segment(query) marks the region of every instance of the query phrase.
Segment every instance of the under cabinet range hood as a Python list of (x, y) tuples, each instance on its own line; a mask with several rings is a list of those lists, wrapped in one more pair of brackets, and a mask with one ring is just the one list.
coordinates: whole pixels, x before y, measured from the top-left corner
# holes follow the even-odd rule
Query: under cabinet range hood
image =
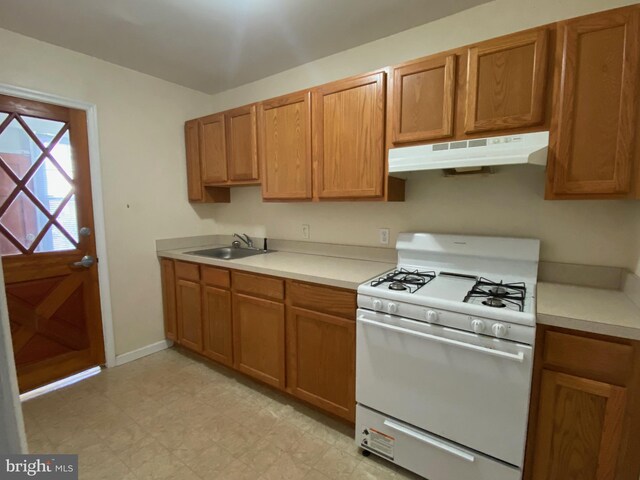
[(546, 165), (549, 139), (549, 131), (475, 139), (389, 149), (389, 173), (439, 169), (467, 172), (493, 166), (523, 164)]

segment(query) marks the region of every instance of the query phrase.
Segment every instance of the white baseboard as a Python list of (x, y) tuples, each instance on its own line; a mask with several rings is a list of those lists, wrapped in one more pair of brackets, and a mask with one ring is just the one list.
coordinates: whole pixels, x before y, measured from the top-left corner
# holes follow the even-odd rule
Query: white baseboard
[(170, 347), (173, 345), (173, 342), (169, 340), (163, 340), (120, 355), (117, 355), (115, 365), (119, 366), (146, 356), (160, 351)]

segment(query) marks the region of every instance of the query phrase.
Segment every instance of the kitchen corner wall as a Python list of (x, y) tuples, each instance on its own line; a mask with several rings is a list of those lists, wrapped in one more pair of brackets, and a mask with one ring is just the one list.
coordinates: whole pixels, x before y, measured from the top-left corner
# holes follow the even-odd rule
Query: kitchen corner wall
[(117, 355), (163, 340), (162, 308), (158, 262), (155, 251), (155, 239), (200, 234), (212, 231), (213, 221), (203, 221), (187, 202), (183, 125), (185, 120), (209, 112), (210, 96), (200, 93), (81, 54), (0, 29), (0, 82), (96, 104), (98, 114), (101, 169), (111, 294)]
[[(220, 232), (240, 231), (277, 238), (301, 239), (301, 224), (309, 224), (312, 241), (368, 245), (377, 245), (377, 228), (392, 228), (392, 242), (400, 231), (424, 231), (533, 237), (542, 239), (541, 259), (549, 261), (587, 264), (621, 266), (640, 272), (640, 201), (544, 201), (544, 169), (534, 166), (500, 167), (495, 175), (458, 178), (443, 178), (441, 172), (415, 173), (407, 177), (407, 202), (398, 204), (362, 203), (284, 204), (262, 203), (258, 187), (233, 189), (231, 204), (205, 207), (200, 214), (214, 219)], [(214, 96), (211, 102), (211, 112), (218, 111), (294, 91), (475, 42), (556, 21), (629, 4), (637, 1), (587, 0), (497, 0), (371, 43), (360, 46)]]

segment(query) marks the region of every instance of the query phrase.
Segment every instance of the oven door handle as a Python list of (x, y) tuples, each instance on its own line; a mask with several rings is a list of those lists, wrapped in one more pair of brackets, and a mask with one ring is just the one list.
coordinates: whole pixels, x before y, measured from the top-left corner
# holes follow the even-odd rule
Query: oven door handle
[(370, 320), (361, 315), (357, 319), (363, 323), (385, 329), (390, 330), (409, 335), (440, 343), (449, 345), (489, 355), (522, 363), (524, 360), (524, 352), (519, 352), (518, 354), (514, 354), (455, 340), (437, 336), (400, 327)]
[(454, 447), (436, 438), (434, 438), (423, 433), (415, 431), (402, 425), (385, 418), (384, 425), (394, 430), (404, 434), (420, 441), (469, 462), (474, 462), (476, 457), (464, 451)]

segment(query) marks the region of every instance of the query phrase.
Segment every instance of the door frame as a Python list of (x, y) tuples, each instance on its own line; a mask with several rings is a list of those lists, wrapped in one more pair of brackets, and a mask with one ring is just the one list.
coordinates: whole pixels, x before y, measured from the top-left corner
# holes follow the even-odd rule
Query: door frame
[(87, 126), (89, 154), (96, 248), (97, 257), (101, 260), (97, 265), (104, 341), (106, 366), (113, 367), (117, 365), (116, 361), (113, 323), (110, 292), (104, 214), (98, 128), (97, 105), (88, 102), (72, 99), (58, 95), (0, 83), (0, 94), (23, 98), (85, 111), (87, 118)]

